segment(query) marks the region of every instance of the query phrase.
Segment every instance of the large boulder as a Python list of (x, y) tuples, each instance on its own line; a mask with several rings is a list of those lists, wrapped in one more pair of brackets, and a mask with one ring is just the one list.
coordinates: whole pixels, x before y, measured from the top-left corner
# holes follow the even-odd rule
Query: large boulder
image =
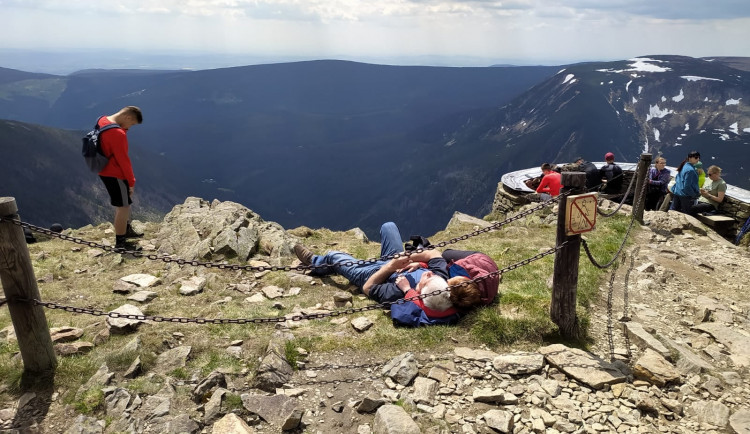
[(216, 200), (210, 202), (194, 197), (188, 197), (182, 205), (176, 205), (171, 212), (166, 215), (158, 235), (158, 250), (162, 253), (173, 254), (185, 259), (221, 260), (227, 258), (236, 258), (242, 262), (253, 256), (259, 255), (277, 260), (282, 257), (292, 256), (292, 249), (296, 241), (277, 223), (265, 221), (251, 210), (237, 203), (228, 201), (222, 202)]

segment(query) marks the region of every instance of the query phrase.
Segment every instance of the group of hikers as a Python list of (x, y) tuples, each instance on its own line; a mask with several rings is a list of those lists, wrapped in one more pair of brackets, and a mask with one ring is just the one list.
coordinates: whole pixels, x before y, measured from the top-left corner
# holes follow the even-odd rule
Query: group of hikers
[[(666, 159), (658, 156), (654, 161), (654, 166), (649, 169), (644, 209), (648, 211), (670, 209), (695, 216), (699, 213), (714, 213), (724, 200), (727, 184), (721, 177), (721, 168), (715, 165), (710, 166), (704, 173), (699, 151), (692, 151), (677, 169), (677, 173), (673, 181), (671, 172), (666, 166)], [(606, 163), (602, 168), (598, 168), (592, 163), (585, 161), (582, 157), (578, 157), (570, 169), (586, 173), (586, 191), (598, 190), (612, 200), (622, 200), (623, 171), (621, 167), (614, 162), (614, 153), (608, 152), (605, 156)], [(561, 188), (561, 174), (548, 163), (541, 165), (542, 178), (536, 191), (543, 200), (558, 196)]]
[[(615, 163), (615, 155), (611, 152), (605, 153), (605, 165), (599, 169), (592, 163), (587, 161), (582, 157), (577, 157), (569, 169), (586, 173), (586, 182), (585, 186), (587, 191), (600, 190), (602, 194), (607, 194), (610, 199), (615, 199), (621, 195), (621, 191), (623, 180), (621, 167)], [(549, 200), (550, 198), (559, 196), (562, 187), (561, 182), (561, 173), (549, 163), (545, 163), (541, 166), (542, 174), (542, 179), (535, 192), (539, 193), (542, 200)]]

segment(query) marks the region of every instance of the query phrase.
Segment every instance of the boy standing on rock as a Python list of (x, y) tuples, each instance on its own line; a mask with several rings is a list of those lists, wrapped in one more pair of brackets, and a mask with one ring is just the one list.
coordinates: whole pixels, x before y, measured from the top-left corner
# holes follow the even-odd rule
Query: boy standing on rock
[(128, 150), (127, 131), (131, 126), (142, 123), (142, 111), (136, 106), (126, 106), (115, 114), (100, 117), (97, 122), (98, 128), (114, 123), (120, 128), (111, 128), (101, 133), (99, 137), (102, 153), (110, 159), (99, 175), (108, 192), (111, 200), (111, 205), (115, 207), (114, 227), (116, 236), (114, 248), (126, 250), (139, 250), (140, 248), (126, 239), (135, 238), (144, 235), (135, 232), (129, 224), (130, 212), (134, 190), (135, 178)]

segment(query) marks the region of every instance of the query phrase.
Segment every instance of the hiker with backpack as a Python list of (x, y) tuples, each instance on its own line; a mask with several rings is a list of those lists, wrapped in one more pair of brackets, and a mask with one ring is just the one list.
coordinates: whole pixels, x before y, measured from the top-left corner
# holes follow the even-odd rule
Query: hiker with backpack
[[(107, 158), (106, 164), (101, 168), (98, 174), (109, 194), (111, 203), (115, 208), (114, 224), (115, 232), (115, 248), (126, 250), (141, 250), (138, 246), (128, 241), (129, 238), (136, 238), (144, 235), (134, 231), (129, 223), (130, 215), (130, 207), (135, 184), (135, 178), (128, 150), (127, 130), (131, 127), (142, 122), (142, 111), (136, 106), (126, 106), (116, 113), (108, 116), (102, 116), (98, 119), (94, 129), (84, 140), (84, 149), (87, 143), (86, 139), (93, 136), (98, 147), (98, 153)], [(90, 163), (88, 157), (89, 168), (99, 168)]]
[[(462, 310), (486, 302), (487, 297), (483, 297), (478, 284), (469, 280), (469, 273), (464, 269), (462, 273), (457, 265), (452, 272), (448, 262), (437, 249), (429, 249), (407, 256), (365, 263), (343, 252), (331, 251), (323, 255), (316, 255), (298, 243), (293, 250), (303, 265), (319, 266), (311, 270), (311, 275), (323, 276), (335, 273), (344, 276), (353, 284), (359, 287), (367, 297), (379, 303), (394, 302), (406, 298), (411, 298), (420, 294), (434, 294), (419, 300), (407, 301), (390, 305), (391, 317), (397, 325), (413, 326), (455, 323), (461, 316)], [(390, 221), (381, 226), (381, 258), (404, 252), (401, 235), (396, 225)], [(497, 292), (496, 284), (492, 299)], [(500, 279), (495, 276), (497, 283)]]

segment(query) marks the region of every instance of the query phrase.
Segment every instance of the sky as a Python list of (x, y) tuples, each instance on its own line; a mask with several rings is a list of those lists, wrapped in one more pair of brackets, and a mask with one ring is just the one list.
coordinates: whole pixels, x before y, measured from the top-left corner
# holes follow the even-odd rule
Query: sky
[(258, 63), (305, 59), (346, 59), (373, 63), (454, 66), (485, 66), (494, 64), (555, 65), (593, 60), (617, 60), (647, 55), (674, 54), (696, 57), (719, 56), (750, 56), (750, 0), (517, 0), (499, 1), (387, 0), (377, 1), (331, 0), (0, 0), (0, 67), (32, 52), (58, 53), (107, 51), (111, 55), (137, 62), (151, 62), (198, 53), (241, 63), (256, 59)]

